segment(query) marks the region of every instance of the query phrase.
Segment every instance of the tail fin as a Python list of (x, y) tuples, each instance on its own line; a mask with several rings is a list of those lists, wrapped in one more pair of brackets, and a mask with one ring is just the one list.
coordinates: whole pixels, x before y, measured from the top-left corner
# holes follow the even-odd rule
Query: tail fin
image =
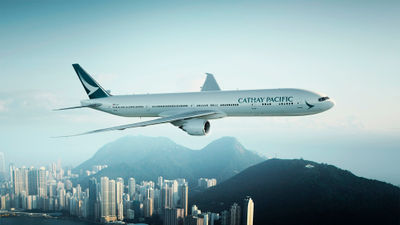
[(206, 73), (207, 76), (205, 81), (202, 87), (201, 91), (219, 91), (221, 90), (213, 75), (214, 74)]
[(72, 64), (72, 65), (80, 80), (84, 88), (90, 99), (100, 98), (112, 96), (100, 86), (85, 70), (83, 70), (79, 64)]

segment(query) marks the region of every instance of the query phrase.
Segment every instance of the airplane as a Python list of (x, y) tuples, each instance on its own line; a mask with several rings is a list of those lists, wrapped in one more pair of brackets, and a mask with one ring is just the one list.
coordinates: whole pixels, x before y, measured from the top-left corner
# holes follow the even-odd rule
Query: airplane
[(210, 131), (210, 120), (226, 117), (280, 116), (302, 116), (320, 113), (331, 109), (336, 103), (326, 95), (311, 91), (293, 88), (271, 89), (247, 90), (229, 90), (225, 91), (221, 90), (213, 75), (208, 72), (200, 92), (173, 93), (151, 94), (117, 95), (111, 95), (110, 91), (106, 90), (97, 82), (78, 64), (72, 64), (73, 67), (89, 98), (88, 100), (81, 100), (81, 105), (79, 106), (57, 109), (55, 110), (64, 110), (82, 108), (89, 108), (116, 115), (126, 117), (158, 117), (158, 118), (146, 121), (100, 129), (69, 136), (75, 136), (115, 130), (124, 130), (130, 128), (142, 127), (159, 124), (169, 123), (181, 129), (190, 135), (200, 136), (205, 135)]

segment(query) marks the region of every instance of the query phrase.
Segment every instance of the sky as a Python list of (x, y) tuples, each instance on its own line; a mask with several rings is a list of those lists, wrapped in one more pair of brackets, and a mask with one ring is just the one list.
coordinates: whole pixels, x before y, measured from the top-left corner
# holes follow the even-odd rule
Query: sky
[[(165, 136), (179, 144), (195, 149), (200, 149), (212, 141), (225, 136), (234, 136), (247, 148), (268, 157), (289, 158), (302, 158), (335, 165), (364, 177), (400, 184), (400, 107), (398, 103), (400, 78), (400, 1), (145, 1), (2, 1), (0, 6), (0, 151), (4, 152), (6, 160), (21, 166), (40, 166), (60, 159), (64, 165), (76, 166), (93, 155), (104, 144), (128, 135)], [(211, 133), (203, 137), (190, 136), (169, 124), (71, 138), (55, 139), (51, 137), (141, 121), (139, 118), (124, 118), (87, 109), (55, 112), (51, 109), (79, 105), (79, 101), (87, 97), (72, 67), (77, 62), (105, 88), (111, 90), (112, 94), (153, 93), (199, 91), (207, 72), (213, 73), (223, 90), (280, 88), (302, 88), (324, 93), (335, 100), (337, 106), (326, 112), (312, 116), (298, 117), (227, 118), (211, 121)]]

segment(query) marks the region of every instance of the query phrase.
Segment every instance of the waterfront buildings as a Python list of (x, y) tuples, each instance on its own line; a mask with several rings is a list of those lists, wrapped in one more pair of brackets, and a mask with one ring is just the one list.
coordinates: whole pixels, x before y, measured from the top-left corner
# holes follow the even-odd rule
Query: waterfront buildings
[[(104, 176), (99, 178), (92, 176), (88, 179), (88, 183), (82, 186), (76, 182), (79, 175), (73, 174), (71, 170), (61, 168), (60, 164), (53, 163), (47, 168), (32, 168), (10, 166), (10, 180), (2, 183), (0, 187), (0, 209), (5, 210), (15, 209), (54, 212), (61, 212), (65, 214), (99, 222), (110, 222), (121, 221), (134, 222), (157, 218), (164, 224), (169, 225), (214, 225), (216, 220), (225, 225), (253, 225), (254, 203), (250, 197), (246, 198), (241, 206), (235, 203), (229, 210), (222, 212), (221, 216), (217, 213), (203, 212), (195, 205), (189, 207), (189, 183), (184, 179), (167, 180), (159, 176), (156, 182), (150, 181), (142, 181), (138, 184), (134, 178), (124, 179), (120, 177), (113, 179)], [(206, 187), (216, 184), (216, 180), (202, 178), (198, 182)], [(93, 167), (93, 171), (82, 172), (79, 176), (87, 176), (87, 174), (95, 174), (107, 165)]]

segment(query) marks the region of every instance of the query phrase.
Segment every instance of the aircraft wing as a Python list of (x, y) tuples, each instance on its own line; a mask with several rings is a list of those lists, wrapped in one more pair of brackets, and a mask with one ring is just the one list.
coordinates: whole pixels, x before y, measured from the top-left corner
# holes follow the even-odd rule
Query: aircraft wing
[(165, 123), (170, 123), (182, 120), (197, 118), (219, 114), (218, 112), (210, 110), (204, 110), (200, 111), (192, 111), (168, 116), (159, 118), (152, 120), (141, 122), (124, 125), (117, 126), (101, 129), (90, 131), (84, 133), (72, 135), (62, 136), (58, 136), (61, 137), (68, 137), (77, 136), (95, 133), (117, 130), (122, 130), (130, 128), (142, 127), (147, 126)]

